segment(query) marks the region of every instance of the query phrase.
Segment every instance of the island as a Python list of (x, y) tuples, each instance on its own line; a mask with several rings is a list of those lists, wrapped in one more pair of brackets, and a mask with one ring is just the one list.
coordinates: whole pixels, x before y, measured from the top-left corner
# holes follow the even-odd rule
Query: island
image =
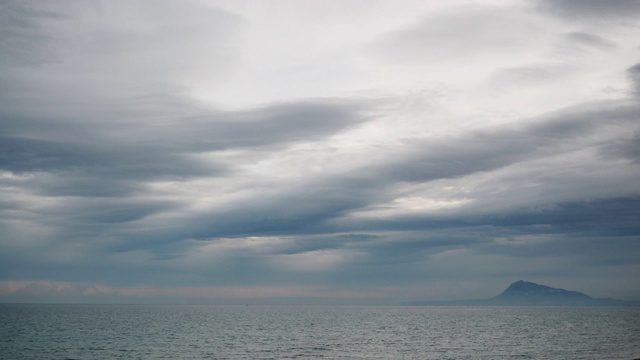
[(578, 291), (573, 291), (542, 285), (527, 281), (519, 280), (508, 286), (503, 292), (496, 296), (488, 299), (477, 299), (445, 301), (422, 301), (407, 303), (407, 305), (457, 306), (640, 306), (640, 301), (629, 301), (606, 298), (595, 298)]

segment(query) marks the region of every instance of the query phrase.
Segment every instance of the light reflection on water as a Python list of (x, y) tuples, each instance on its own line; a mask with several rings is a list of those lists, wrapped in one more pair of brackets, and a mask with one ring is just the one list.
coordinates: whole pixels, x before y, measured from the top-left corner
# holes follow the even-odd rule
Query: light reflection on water
[(592, 307), (366, 307), (219, 306), (157, 305), (46, 305), (0, 304), (0, 359), (104, 359), (108, 358), (171, 359), (278, 359), (301, 358), (358, 359), (631, 359), (640, 357), (640, 308)]

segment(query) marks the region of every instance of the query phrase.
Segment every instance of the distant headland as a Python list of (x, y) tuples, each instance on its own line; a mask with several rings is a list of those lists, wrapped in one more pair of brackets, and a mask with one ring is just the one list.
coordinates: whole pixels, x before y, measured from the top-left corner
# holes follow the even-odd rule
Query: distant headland
[(447, 301), (422, 301), (410, 303), (407, 305), (430, 305), (453, 306), (640, 306), (640, 301), (629, 301), (606, 298), (594, 298), (581, 292), (555, 288), (522, 280), (519, 280), (508, 286), (503, 292), (496, 296), (488, 299), (478, 299)]

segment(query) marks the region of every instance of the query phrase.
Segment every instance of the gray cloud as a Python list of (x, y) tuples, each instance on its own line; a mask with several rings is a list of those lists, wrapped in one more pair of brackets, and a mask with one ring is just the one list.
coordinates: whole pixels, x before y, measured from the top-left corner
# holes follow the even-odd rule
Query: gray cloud
[(50, 44), (52, 38), (48, 33), (47, 29), (63, 19), (63, 15), (44, 9), (36, 9), (24, 2), (8, 0), (0, 3), (0, 50), (3, 54), (0, 61), (5, 66), (33, 66), (51, 63), (56, 61), (55, 49)]
[[(207, 150), (212, 150), (239, 147), (246, 147), (265, 146), (280, 142), (287, 143), (298, 141), (311, 141), (319, 139), (364, 120), (358, 113), (358, 105), (354, 103), (344, 103), (320, 100), (297, 103), (275, 105), (251, 111), (219, 116), (220, 122), (206, 116), (189, 119), (181, 122), (182, 127), (177, 130), (184, 146)], [(173, 124), (169, 124), (168, 128), (173, 128)]]
[[(95, 175), (95, 187), (105, 186), (105, 180), (93, 173), (91, 162), (68, 157), (69, 168), (87, 177), (87, 201), (70, 200), (67, 204), (59, 203), (55, 210), (39, 211), (34, 215), (62, 228), (69, 247), (84, 237), (102, 233), (106, 242), (92, 256), (109, 255), (75, 280), (107, 279), (125, 275), (134, 265), (123, 265), (113, 268), (108, 259), (111, 255), (126, 256), (140, 251), (154, 261), (141, 259), (146, 263), (130, 282), (151, 282), (154, 272), (173, 273), (176, 279), (190, 278), (193, 283), (229, 284), (231, 277), (236, 284), (260, 283), (275, 275), (283, 284), (301, 281), (325, 281), (362, 284), (389, 281), (397, 276), (412, 279), (407, 273), (413, 266), (420, 266), (425, 259), (461, 249), (507, 256), (547, 257), (557, 246), (566, 254), (586, 231), (606, 237), (637, 236), (638, 228), (629, 220), (637, 207), (637, 203), (626, 199), (579, 203), (561, 202), (530, 210), (507, 206), (507, 211), (474, 213), (474, 207), (446, 214), (409, 215), (371, 220), (350, 219), (350, 213), (390, 201), (394, 195), (390, 189), (402, 183), (435, 183), (442, 180), (463, 178), (476, 173), (489, 172), (560, 152), (570, 152), (584, 145), (583, 140), (602, 132), (609, 127), (630, 127), (638, 112), (636, 105), (612, 103), (581, 107), (546, 116), (529, 125), (504, 129), (487, 129), (437, 141), (411, 141), (403, 155), (349, 173), (289, 186), (279, 191), (260, 194), (250, 201), (162, 220), (153, 220), (153, 214), (180, 209), (184, 204), (136, 199), (94, 202), (90, 197), (105, 196), (98, 190), (91, 192), (90, 184)], [(304, 106), (296, 104), (290, 107), (279, 105), (259, 116), (261, 110), (240, 115), (255, 126), (256, 133), (265, 133), (265, 138), (253, 140), (250, 134), (231, 149), (255, 146), (283, 146), (289, 142), (325, 136), (360, 121), (355, 107), (345, 112), (331, 104)], [(214, 244), (226, 238), (252, 237), (272, 236), (292, 239), (287, 247), (276, 247), (264, 253), (227, 252), (225, 260), (216, 260), (215, 267), (196, 274), (191, 270), (175, 270), (173, 263), (185, 256), (185, 239), (201, 239), (200, 244)], [(272, 269), (265, 256), (297, 256), (322, 251), (363, 254), (360, 260), (334, 267), (333, 271), (302, 275)], [(5, 262), (6, 273), (30, 277), (47, 268), (55, 279), (70, 279), (65, 275), (68, 270), (86, 265), (62, 265), (26, 254), (21, 258), (15, 251), (13, 260)], [(130, 175), (124, 169), (116, 170), (106, 182), (107, 187), (121, 184), (142, 185), (141, 180), (162, 178), (164, 174), (184, 174), (184, 170), (166, 171), (151, 167), (145, 177)], [(176, 144), (171, 140), (175, 133), (159, 131), (155, 135), (158, 143), (163, 144), (157, 151), (168, 156), (174, 151), (202, 151), (209, 148), (208, 144)], [(299, 117), (309, 119), (308, 126), (318, 120), (320, 128), (312, 133), (292, 131), (290, 139), (280, 133), (281, 124), (294, 118), (287, 114), (321, 114)], [(548, 243), (518, 246), (495, 244), (496, 239), (523, 236), (541, 236), (553, 234), (558, 239)], [(36, 142), (24, 148), (42, 148), (42, 153), (63, 154), (50, 157), (56, 166), (39, 166), (40, 171), (51, 171), (54, 175), (66, 167), (57, 162), (66, 152), (53, 150)], [(606, 153), (617, 158), (628, 158), (621, 144)], [(324, 124), (322, 114), (331, 117), (334, 113), (344, 117), (343, 122)], [(202, 133), (207, 127), (201, 118), (196, 118), (193, 133)], [(79, 177), (69, 170), (62, 172), (73, 185)], [(587, 242), (595, 249), (602, 245), (592, 236)], [(13, 186), (32, 186), (15, 179)], [(228, 145), (210, 145), (219, 151)], [(140, 193), (141, 188), (135, 186), (131, 193)], [(40, 162), (47, 164), (48, 158), (43, 156)], [(585, 260), (590, 256), (587, 248), (584, 252)], [(286, 114), (282, 120), (274, 114)], [(595, 140), (594, 149), (602, 145)], [(612, 251), (610, 261), (617, 259)], [(10, 210), (21, 205), (10, 205)]]
[(588, 107), (549, 116), (524, 128), (503, 129), (471, 132), (457, 138), (441, 139), (434, 141), (426, 140), (422, 144), (418, 143), (413, 150), (407, 153), (405, 158), (385, 164), (379, 164), (371, 169), (362, 171), (363, 178), (393, 178), (397, 181), (422, 182), (463, 176), (477, 172), (492, 170), (529, 159), (558, 151), (560, 147), (570, 145), (572, 140), (593, 134), (599, 127), (622, 124), (634, 124), (640, 110), (637, 106), (629, 104), (625, 105), (619, 104), (599, 104), (597, 108)]
[[(279, 43), (308, 44), (315, 25), (300, 27), (297, 19), (263, 18), (232, 2), (224, 9), (199, 3), (117, 2), (95, 3), (61, 2), (57, 5), (3, 2), (0, 26), (0, 140), (0, 300), (9, 298), (2, 291), (22, 287), (26, 299), (70, 285), (76, 299), (83, 299), (82, 291), (107, 287), (270, 287), (288, 286), (381, 292), (385, 302), (429, 295), (430, 289), (474, 282), (503, 286), (512, 276), (573, 279), (598, 278), (599, 289), (617, 269), (637, 264), (639, 170), (638, 64), (625, 71), (634, 91), (605, 93), (599, 89), (627, 89), (612, 73), (638, 60), (626, 59), (630, 45), (626, 27), (598, 28), (595, 21), (577, 25), (562, 18), (572, 11), (581, 19), (592, 19), (597, 9), (605, 6), (603, 18), (630, 21), (636, 3), (540, 2), (536, 13), (520, 6), (458, 6), (390, 20), (385, 12), (368, 30), (350, 32), (338, 41), (325, 34), (315, 50), (322, 60), (340, 58), (328, 67), (293, 48), (284, 53)], [(359, 73), (335, 80), (340, 89), (316, 91), (295, 74), (336, 67), (357, 68)], [(272, 87), (283, 97), (278, 102), (251, 92), (252, 86)], [(249, 94), (233, 105), (221, 99), (228, 89), (230, 94)], [(263, 31), (275, 27), (287, 39), (275, 39)], [(581, 57), (598, 55), (597, 63), (580, 66)], [(554, 46), (568, 50), (571, 56), (559, 56)], [(624, 279), (636, 277), (637, 271), (625, 270)], [(301, 97), (296, 88), (318, 96)], [(424, 88), (443, 88), (435, 96)], [(506, 91), (513, 103), (500, 102)], [(274, 83), (251, 84), (253, 78)], [(531, 85), (540, 91), (520, 91)], [(284, 31), (295, 25), (300, 32)], [(300, 60), (302, 68), (290, 68)]]
[(640, 3), (636, 0), (615, 0), (609, 1), (587, 0), (582, 1), (560, 0), (539, 0), (536, 5), (540, 10), (561, 16), (566, 18), (579, 20), (584, 19), (590, 20), (608, 18), (632, 18), (640, 13)]
[(565, 34), (565, 38), (570, 41), (577, 44), (596, 48), (602, 50), (610, 50), (616, 48), (615, 43), (596, 35), (583, 32), (572, 32)]
[[(73, 179), (67, 191), (77, 190), (83, 193), (83, 181), (112, 179), (116, 184), (126, 180), (159, 179), (219, 175), (224, 174), (229, 166), (224, 164), (217, 165), (196, 160), (191, 155), (207, 152), (251, 147), (280, 146), (294, 142), (316, 140), (362, 121), (357, 105), (327, 101), (310, 102), (276, 105), (246, 112), (222, 113), (177, 119), (169, 122), (130, 121), (118, 125), (118, 133), (113, 133), (112, 125), (108, 123), (75, 124), (64, 120), (44, 122), (38, 119), (23, 119), (18, 124), (11, 116), (5, 116), (3, 123), (7, 130), (1, 144), (0, 168), (17, 173), (40, 172), (51, 172), (71, 175)], [(57, 188), (55, 179), (47, 188), (53, 189)]]
[[(582, 140), (600, 132), (610, 126), (633, 123), (638, 110), (635, 106), (612, 105), (608, 107), (598, 106), (598, 110), (588, 107), (549, 116), (533, 125), (517, 129), (475, 132), (462, 137), (433, 142), (416, 142), (403, 156), (349, 173), (322, 180), (318, 179), (301, 185), (291, 185), (286, 189), (272, 194), (262, 194), (248, 203), (243, 202), (189, 216), (174, 223), (154, 226), (152, 230), (139, 234), (140, 241), (128, 245), (131, 249), (148, 247), (153, 243), (171, 243), (186, 238), (212, 239), (233, 236), (291, 236), (373, 230), (377, 231), (428, 230), (447, 228), (463, 229), (470, 226), (477, 226), (478, 219), (472, 216), (473, 208), (447, 215), (428, 215), (393, 217), (369, 220), (350, 220), (349, 216), (351, 212), (378, 206), (392, 199), (395, 194), (389, 189), (403, 183), (427, 183), (464, 177), (481, 172), (488, 172), (536, 159), (542, 159), (560, 152), (571, 152), (584, 146)], [(518, 190), (514, 190), (513, 199), (518, 199)], [(502, 199), (508, 209), (510, 199)], [(596, 142), (594, 150), (601, 146)], [(581, 179), (573, 179), (579, 184)], [(537, 218), (529, 213), (531, 219)]]
[(603, 155), (610, 159), (616, 159), (623, 158), (630, 159), (632, 162), (636, 163), (640, 162), (640, 133), (633, 134), (628, 134), (631, 136), (618, 139), (614, 141), (602, 145), (600, 149)]
[(632, 85), (633, 92), (636, 96), (640, 97), (640, 63), (638, 63), (633, 66), (627, 70), (627, 72), (631, 81)]

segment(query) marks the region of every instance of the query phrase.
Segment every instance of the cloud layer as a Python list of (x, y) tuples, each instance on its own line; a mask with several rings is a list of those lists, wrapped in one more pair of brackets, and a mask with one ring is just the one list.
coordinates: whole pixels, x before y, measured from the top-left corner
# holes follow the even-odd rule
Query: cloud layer
[(640, 299), (640, 246), (640, 121), (638, 46), (636, 36), (640, 15), (635, 2), (428, 3), (407, 1), (402, 4), (285, 2), (280, 10), (250, 2), (79, 2), (32, 3), (6, 1), (0, 12), (0, 289), (0, 301), (360, 303), (386, 304), (419, 299), (492, 297), (510, 282), (521, 278), (602, 296)]

